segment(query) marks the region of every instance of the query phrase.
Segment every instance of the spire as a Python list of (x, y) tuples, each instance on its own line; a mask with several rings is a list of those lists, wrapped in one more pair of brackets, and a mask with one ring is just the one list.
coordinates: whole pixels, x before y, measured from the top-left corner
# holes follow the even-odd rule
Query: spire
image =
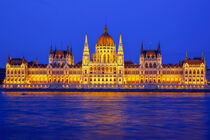
[(56, 44), (55, 45), (55, 51), (57, 51)]
[(180, 57), (179, 58), (179, 65), (183, 64), (182, 63)]
[(105, 21), (104, 33), (107, 33), (107, 29), (106, 20)]
[(187, 51), (186, 54), (185, 61), (187, 61), (188, 60)]
[(10, 55), (8, 53), (8, 64), (10, 61)]
[(87, 32), (85, 35), (85, 45), (88, 44), (87, 36)]
[(142, 40), (141, 47), (141, 53), (143, 53), (143, 42)]
[(38, 66), (38, 58), (36, 58), (36, 63)]
[(158, 53), (162, 53), (160, 51), (160, 40), (158, 46), (157, 51)]
[(123, 54), (123, 50), (122, 39), (121, 33), (120, 32), (120, 36), (118, 50), (118, 54)]
[(67, 43), (67, 54), (69, 54), (69, 43)]
[(50, 54), (54, 53), (53, 52), (52, 45), (52, 39), (51, 41)]
[(88, 52), (89, 54), (89, 49), (88, 44), (87, 35), (86, 33), (85, 38), (84, 51), (84, 52)]
[(204, 60), (203, 51), (202, 54), (201, 60), (203, 61)]
[(71, 44), (70, 55), (73, 55), (72, 46)]
[(23, 53), (22, 59), (25, 60), (24, 54)]
[(25, 62), (25, 58), (23, 53), (22, 62), (23, 64)]
[(84, 45), (83, 56), (82, 65), (87, 65), (89, 63), (90, 59), (89, 49), (88, 45), (87, 34), (85, 34), (85, 41)]
[(122, 44), (122, 37), (120, 32), (120, 37), (119, 44)]

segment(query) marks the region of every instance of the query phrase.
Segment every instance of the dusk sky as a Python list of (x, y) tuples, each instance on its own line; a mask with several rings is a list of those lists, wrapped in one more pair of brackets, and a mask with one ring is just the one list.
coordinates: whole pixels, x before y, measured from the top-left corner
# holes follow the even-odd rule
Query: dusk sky
[(160, 40), (164, 64), (170, 63), (174, 64), (178, 62), (180, 56), (183, 61), (187, 50), (188, 57), (200, 57), (203, 51), (207, 66), (210, 66), (210, 0), (102, 0), (104, 1), (96, 0), (0, 0), (0, 67), (5, 67), (9, 53), (12, 58), (20, 57), (24, 54), (27, 61), (38, 59), (39, 63), (48, 63), (48, 57), (50, 49), (51, 39), (54, 47), (56, 43), (57, 49), (66, 49), (67, 42), (72, 45), (75, 63), (82, 60), (82, 56), (85, 38), (85, 33), (87, 33), (89, 46), (91, 54), (95, 52), (95, 47), (97, 40), (103, 32), (105, 20), (107, 21), (108, 32), (112, 37), (118, 48), (120, 32), (122, 36), (125, 60), (131, 60), (139, 64), (139, 58), (141, 42), (143, 40), (145, 49), (156, 49), (159, 41)]

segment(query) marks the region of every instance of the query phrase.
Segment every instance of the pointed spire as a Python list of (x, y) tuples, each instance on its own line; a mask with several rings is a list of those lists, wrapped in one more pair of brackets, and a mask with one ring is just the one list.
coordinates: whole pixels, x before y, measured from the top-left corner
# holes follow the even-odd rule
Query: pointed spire
[(105, 21), (104, 33), (107, 33), (107, 29), (106, 20)]
[(122, 44), (122, 37), (120, 32), (120, 37), (119, 44)]
[(203, 51), (202, 54), (201, 60), (203, 61), (204, 60)]
[(84, 52), (88, 52), (89, 54), (89, 49), (88, 44), (87, 35), (86, 33), (85, 38), (84, 51)]
[(8, 53), (8, 64), (10, 61), (10, 55)]
[(22, 59), (25, 60), (24, 54), (23, 53)]
[(89, 63), (90, 59), (89, 49), (88, 45), (87, 34), (85, 34), (85, 41), (84, 45), (83, 56), (82, 65), (87, 65)]
[(143, 42), (142, 40), (141, 47), (141, 52), (142, 54), (144, 50), (143, 49)]
[(123, 50), (122, 39), (121, 33), (120, 32), (120, 36), (118, 50), (118, 54), (123, 54)]
[(22, 62), (23, 63), (25, 63), (25, 58), (23, 53)]
[(72, 46), (71, 44), (70, 55), (73, 55)]
[(158, 45), (157, 52), (160, 53), (161, 53), (160, 46), (160, 40)]
[(85, 35), (85, 44), (88, 44), (87, 36), (87, 32)]
[(183, 64), (182, 63), (180, 57), (179, 58), (179, 65)]
[(69, 48), (69, 43), (67, 43), (67, 54), (69, 54), (70, 53)]
[(50, 54), (54, 53), (53, 52), (52, 45), (52, 39), (51, 41)]
[(187, 51), (186, 54), (185, 61), (187, 61), (188, 60)]
[(38, 58), (36, 58), (36, 63), (38, 66)]
[(55, 45), (55, 51), (57, 51), (56, 44)]

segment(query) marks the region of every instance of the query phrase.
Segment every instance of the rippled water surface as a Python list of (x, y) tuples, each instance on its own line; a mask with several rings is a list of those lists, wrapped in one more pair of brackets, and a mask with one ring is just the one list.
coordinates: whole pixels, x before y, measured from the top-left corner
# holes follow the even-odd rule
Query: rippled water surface
[(210, 93), (28, 93), (24, 94), (20, 93), (0, 93), (0, 140), (15, 139), (29, 140), (54, 139), (99, 139), (137, 139), (183, 139), (187, 140), (198, 139), (210, 139)]

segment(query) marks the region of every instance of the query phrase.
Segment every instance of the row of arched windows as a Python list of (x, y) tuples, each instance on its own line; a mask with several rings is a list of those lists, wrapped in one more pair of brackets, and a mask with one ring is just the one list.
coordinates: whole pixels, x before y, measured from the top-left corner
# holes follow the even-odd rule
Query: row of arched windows
[(199, 71), (201, 70), (188, 70), (190, 71), (186, 70), (185, 73), (186, 74), (204, 74), (204, 71), (203, 70)]
[(156, 68), (157, 66), (157, 64), (155, 63), (152, 64), (152, 63), (147, 64), (149, 63), (145, 63), (145, 68)]
[(7, 74), (24, 74), (24, 70), (9, 70), (8, 69)]
[(104, 74), (105, 73), (110, 73), (108, 72), (116, 74), (116, 67), (112, 68), (113, 67), (90, 67), (90, 74), (96, 73), (100, 73)]

